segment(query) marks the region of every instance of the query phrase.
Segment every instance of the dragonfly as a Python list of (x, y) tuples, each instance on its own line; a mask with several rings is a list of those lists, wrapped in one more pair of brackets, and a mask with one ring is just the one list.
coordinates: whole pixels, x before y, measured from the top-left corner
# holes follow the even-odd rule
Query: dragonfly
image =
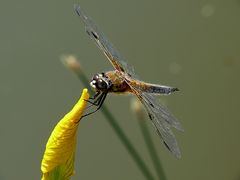
[(97, 106), (96, 110), (85, 115), (88, 115), (93, 113), (100, 109), (103, 103), (106, 98), (108, 93), (112, 93), (121, 94), (129, 93), (135, 95), (145, 107), (148, 116), (156, 130), (166, 148), (177, 158), (181, 158), (181, 152), (174, 134), (171, 129), (172, 127), (180, 131), (184, 131), (180, 123), (172, 113), (163, 105), (157, 100), (156, 95), (167, 95), (180, 90), (177, 88), (168, 86), (149, 83), (139, 80), (134, 72), (132, 67), (128, 65), (124, 59), (104, 34), (101, 32), (96, 24), (82, 9), (79, 4), (75, 4), (74, 7), (76, 14), (79, 16), (85, 27), (85, 31), (98, 47), (104, 54), (110, 62), (114, 68), (114, 70), (96, 74), (93, 77), (90, 83), (91, 87), (95, 90), (95, 94), (92, 98), (91, 104)]

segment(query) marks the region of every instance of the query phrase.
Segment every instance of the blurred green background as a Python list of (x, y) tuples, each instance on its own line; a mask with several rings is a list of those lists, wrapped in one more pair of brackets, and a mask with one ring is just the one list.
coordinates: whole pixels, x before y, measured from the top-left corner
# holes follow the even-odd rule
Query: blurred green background
[[(145, 81), (179, 87), (181, 91), (170, 96), (161, 98), (179, 119), (185, 129), (184, 133), (175, 132), (183, 157), (178, 161), (170, 154), (160, 142), (149, 121), (149, 127), (152, 131), (152, 136), (165, 171), (169, 180), (179, 179), (212, 180), (236, 180), (240, 178), (240, 120), (239, 116), (240, 98), (240, 34), (240, 0), (206, 0), (201, 1), (181, 0), (172, 0), (168, 1), (158, 0), (145, 1), (141, 0), (61, 1), (13, 1), (1, 0), (0, 5), (0, 107), (1, 122), (0, 131), (1, 153), (0, 180), (21, 179), (40, 179), (41, 175), (40, 166), (41, 160), (48, 137), (54, 126), (62, 116), (70, 110), (79, 97), (84, 86), (79, 80), (76, 75), (67, 70), (59, 61), (59, 57), (64, 54), (75, 54), (80, 60), (83, 68), (89, 79), (95, 73), (113, 69), (110, 64), (85, 33), (83, 25), (74, 12), (73, 3), (79, 3), (82, 7), (96, 22), (130, 64), (134, 66), (136, 72)], [(145, 179), (100, 111), (86, 118), (81, 122), (78, 137), (78, 145), (76, 161), (76, 175), (71, 179), (136, 179), (141, 180)], [(130, 107), (130, 97), (110, 95), (105, 102), (153, 172), (153, 167), (141, 134), (139, 128), (136, 117)]]

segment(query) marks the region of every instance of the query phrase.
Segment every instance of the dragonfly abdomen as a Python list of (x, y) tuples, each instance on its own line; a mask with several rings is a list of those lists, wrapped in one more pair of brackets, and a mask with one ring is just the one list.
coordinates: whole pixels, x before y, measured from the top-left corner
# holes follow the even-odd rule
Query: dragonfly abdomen
[(174, 87), (165, 86), (159, 85), (152, 85), (154, 86), (150, 86), (147, 91), (150, 93), (160, 94), (164, 94), (168, 95), (166, 94), (171, 94), (172, 92), (179, 91), (179, 89)]
[(139, 81), (135, 81), (134, 84), (131, 85), (135, 87), (138, 89), (143, 90), (141, 91), (149, 93), (158, 94), (167, 95), (173, 93), (171, 92), (179, 91), (179, 89), (174, 87), (167, 86), (155, 84), (147, 83)]

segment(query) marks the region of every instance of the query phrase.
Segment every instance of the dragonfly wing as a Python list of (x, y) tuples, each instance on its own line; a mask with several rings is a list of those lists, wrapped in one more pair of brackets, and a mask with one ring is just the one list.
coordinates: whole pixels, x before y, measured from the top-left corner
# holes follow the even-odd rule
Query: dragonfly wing
[(156, 113), (157, 117), (159, 117), (159, 119), (162, 119), (167, 122), (170, 126), (175, 128), (180, 131), (184, 131), (184, 130), (180, 123), (174, 115), (162, 104), (159, 102), (157, 97), (148, 93), (143, 92), (142, 94), (143, 94), (145, 100), (151, 107), (153, 112)]
[(136, 88), (132, 87), (132, 89), (144, 106), (153, 125), (155, 127), (158, 134), (162, 139), (164, 144), (168, 149), (171, 153), (172, 152), (175, 157), (179, 158), (181, 157), (181, 153), (174, 134), (173, 133), (170, 127), (174, 127), (179, 130), (183, 131), (183, 129), (180, 124), (172, 114), (158, 102), (154, 96), (150, 94), (142, 92), (142, 91), (136, 89)]
[(134, 76), (134, 73), (133, 68), (128, 65), (124, 59), (104, 34), (100, 31), (98, 27), (88, 15), (83, 11), (79, 5), (74, 5), (74, 8), (76, 12), (83, 22), (84, 23), (87, 34), (89, 35), (91, 39), (95, 41), (95, 42), (99, 48), (105, 55), (114, 67), (114, 68), (120, 72), (120, 74), (126, 73), (131, 76)]
[(145, 83), (141, 81), (127, 77), (126, 76), (125, 80), (132, 89), (143, 97), (147, 103), (151, 106), (153, 112), (154, 112), (160, 117), (166, 121), (169, 125), (175, 128), (180, 131), (184, 131), (180, 123), (174, 115), (162, 104), (158, 100), (156, 96), (156, 95), (161, 94), (170, 94), (170, 93), (178, 90), (177, 88), (173, 88), (168, 86), (157, 85), (153, 84)]

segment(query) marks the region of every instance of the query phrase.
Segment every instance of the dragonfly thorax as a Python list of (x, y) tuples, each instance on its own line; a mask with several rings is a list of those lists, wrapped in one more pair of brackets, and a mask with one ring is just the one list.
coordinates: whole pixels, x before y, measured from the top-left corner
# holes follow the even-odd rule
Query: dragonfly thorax
[(99, 74), (95, 74), (92, 79), (90, 83), (90, 84), (95, 90), (102, 91), (106, 91), (110, 88), (112, 83), (109, 80), (105, 75), (104, 73), (97, 73)]

